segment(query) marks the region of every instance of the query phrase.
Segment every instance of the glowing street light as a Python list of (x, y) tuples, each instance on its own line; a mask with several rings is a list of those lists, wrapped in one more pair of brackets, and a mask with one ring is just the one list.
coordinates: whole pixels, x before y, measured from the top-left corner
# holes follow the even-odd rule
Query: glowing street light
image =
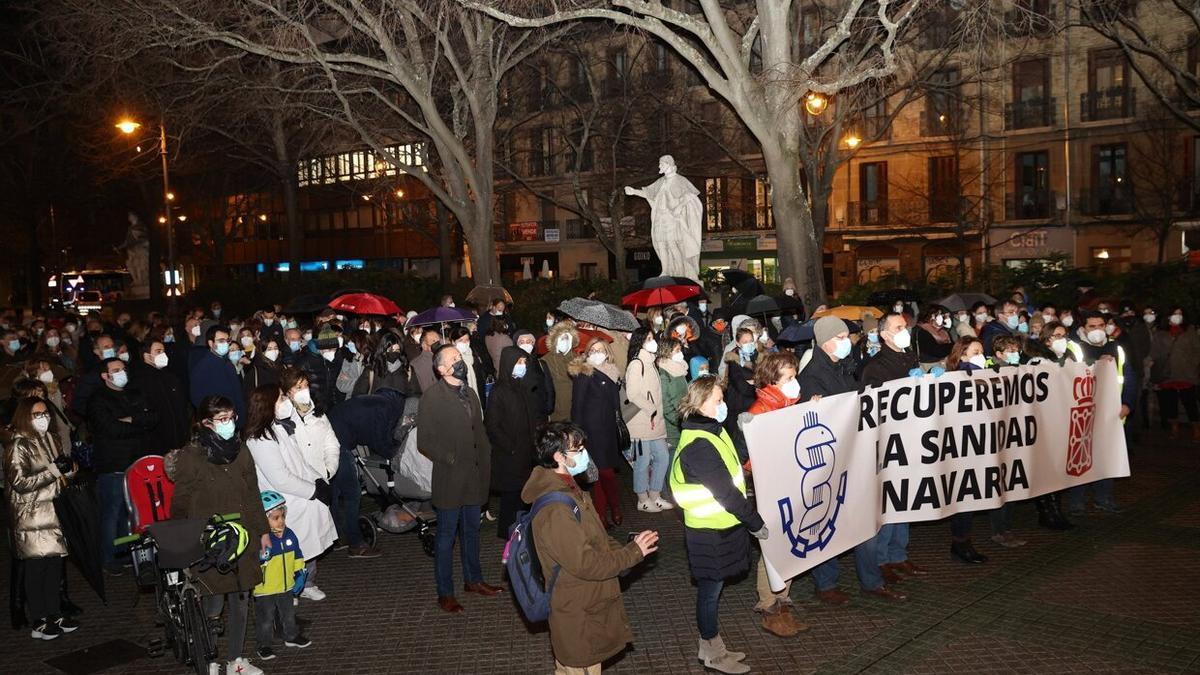
[(175, 199), (175, 194), (172, 192), (167, 192), (165, 196), (168, 201), (174, 201)]
[(141, 128), (141, 124), (135, 121), (127, 119), (123, 119), (114, 125), (124, 134), (129, 136)]
[[(167, 138), (164, 122), (160, 118), (159, 125), (159, 154), (161, 162), (162, 176), (162, 193), (164, 200), (164, 213), (159, 219), (159, 223), (165, 224), (166, 228), (169, 276), (168, 274), (168, 313), (174, 315), (176, 307), (176, 299), (179, 294), (176, 284), (177, 277), (176, 266), (174, 232), (174, 219), (172, 215), (171, 202), (176, 198), (170, 188), (167, 146)], [(140, 129), (143, 125), (127, 117), (119, 120), (114, 126), (122, 133), (126, 135), (131, 135)], [(138, 144), (138, 153), (142, 147)], [(180, 216), (181, 221), (185, 218)]]
[(164, 224), (167, 222), (167, 218), (164, 216), (159, 216), (158, 221), (160, 224)]
[(269, 217), (265, 214), (260, 214), (258, 219), (262, 222), (266, 222), (268, 218)]
[(819, 115), (825, 111), (828, 105), (828, 99), (824, 94), (817, 92), (810, 92), (805, 99), (805, 108), (808, 113), (815, 116)]
[(405, 194), (403, 189), (397, 189), (395, 193), (396, 197), (399, 198), (403, 198)]
[(857, 135), (853, 133), (846, 137), (845, 142), (848, 148), (852, 150), (856, 149), (861, 143), (862, 139)]

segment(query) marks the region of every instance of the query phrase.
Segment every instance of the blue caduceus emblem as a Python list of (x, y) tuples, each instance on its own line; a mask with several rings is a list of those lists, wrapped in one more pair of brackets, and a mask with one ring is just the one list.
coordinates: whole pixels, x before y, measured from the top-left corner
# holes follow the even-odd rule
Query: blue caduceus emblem
[(803, 558), (813, 551), (823, 550), (830, 541), (836, 529), (836, 519), (845, 500), (847, 472), (843, 471), (838, 478), (836, 497), (832, 483), (836, 466), (835, 436), (827, 426), (819, 422), (815, 412), (807, 412), (804, 417), (804, 426), (796, 436), (794, 444), (794, 458), (802, 471), (800, 500), (802, 511), (797, 525), (791, 496), (778, 500), (782, 528), (791, 542), (793, 555)]

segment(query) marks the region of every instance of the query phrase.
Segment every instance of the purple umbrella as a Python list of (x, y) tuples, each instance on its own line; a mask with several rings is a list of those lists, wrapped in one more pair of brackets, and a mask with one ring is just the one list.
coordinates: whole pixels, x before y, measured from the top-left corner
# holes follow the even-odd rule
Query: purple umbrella
[(406, 326), (419, 326), (443, 323), (464, 322), (477, 320), (476, 314), (468, 310), (450, 307), (443, 307), (439, 306), (422, 312), (414, 316), (406, 322)]

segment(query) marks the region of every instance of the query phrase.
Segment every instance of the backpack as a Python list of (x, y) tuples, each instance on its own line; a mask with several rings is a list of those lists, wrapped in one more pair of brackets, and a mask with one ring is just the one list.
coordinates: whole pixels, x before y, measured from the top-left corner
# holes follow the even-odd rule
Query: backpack
[(534, 501), (529, 511), (519, 513), (516, 522), (511, 528), (509, 538), (504, 550), (503, 559), (510, 581), (510, 591), (517, 601), (527, 619), (531, 622), (539, 622), (547, 620), (550, 614), (550, 601), (554, 585), (560, 568), (556, 564), (547, 584), (534, 544), (532, 529), (533, 520), (543, 507), (559, 502), (570, 506), (576, 519), (580, 521), (580, 510), (574, 499), (564, 492), (556, 491), (545, 494)]

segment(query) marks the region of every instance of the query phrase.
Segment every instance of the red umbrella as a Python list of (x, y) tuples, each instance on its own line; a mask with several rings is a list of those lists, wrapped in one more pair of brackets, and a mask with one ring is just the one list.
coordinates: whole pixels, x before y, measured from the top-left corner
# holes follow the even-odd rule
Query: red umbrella
[(366, 315), (393, 315), (402, 313), (401, 309), (393, 302), (385, 297), (368, 293), (355, 293), (340, 296), (329, 302), (328, 306), (335, 310), (353, 314)]
[(655, 307), (675, 304), (697, 296), (702, 293), (702, 289), (695, 285), (677, 284), (639, 290), (622, 297), (622, 304), (626, 306), (641, 307)]

